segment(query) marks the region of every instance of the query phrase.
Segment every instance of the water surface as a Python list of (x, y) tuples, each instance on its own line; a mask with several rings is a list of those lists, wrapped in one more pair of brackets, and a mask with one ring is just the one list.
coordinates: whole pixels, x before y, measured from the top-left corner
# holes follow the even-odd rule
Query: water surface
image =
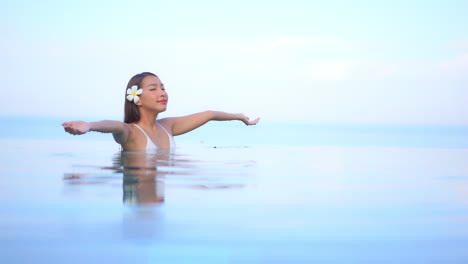
[[(354, 137), (334, 135), (329, 135), (330, 142), (307, 139), (307, 135), (313, 135), (312, 126), (296, 132), (279, 127), (257, 143), (253, 142), (262, 127), (250, 130), (222, 126), (224, 130), (233, 129), (244, 142), (218, 136), (208, 137), (197, 133), (178, 140), (178, 148), (175, 153), (160, 152), (149, 155), (138, 153), (120, 153), (117, 145), (109, 138), (65, 137), (61, 138), (5, 136), (1, 139), (0, 246), (1, 263), (29, 263), (41, 261), (55, 263), (76, 263), (110, 261), (117, 263), (404, 263), (468, 263), (468, 149), (463, 145), (466, 139), (461, 133), (440, 129), (428, 135), (421, 131), (367, 130), (372, 136), (367, 142), (362, 130), (355, 130)], [(276, 137), (286, 134), (291, 142), (287, 144)], [(409, 138), (421, 138), (416, 143)]]

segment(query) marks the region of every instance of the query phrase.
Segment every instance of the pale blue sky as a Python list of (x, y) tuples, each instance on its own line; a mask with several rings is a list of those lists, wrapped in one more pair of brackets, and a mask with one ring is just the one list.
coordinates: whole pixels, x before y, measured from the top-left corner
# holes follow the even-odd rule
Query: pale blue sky
[(0, 78), (5, 85), (5, 98), (0, 106), (0, 115), (24, 115), (57, 116), (67, 119), (122, 119), (126, 81), (137, 72), (150, 71), (158, 74), (167, 87), (170, 97), (169, 110), (161, 116), (181, 115), (210, 109), (240, 112), (270, 120), (306, 120), (314, 122), (388, 124), (445, 124), (468, 125), (467, 105), (468, 85), (468, 1), (189, 1), (10, 1), (0, 3), (1, 47), (1, 65)]

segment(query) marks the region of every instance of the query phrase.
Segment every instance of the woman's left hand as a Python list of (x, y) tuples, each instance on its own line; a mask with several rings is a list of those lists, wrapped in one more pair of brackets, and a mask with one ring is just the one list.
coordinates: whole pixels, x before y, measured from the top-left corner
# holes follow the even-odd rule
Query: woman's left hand
[(249, 117), (248, 117), (243, 114), (242, 115), (242, 116), (240, 120), (246, 124), (247, 125), (255, 125), (259, 122), (260, 118), (257, 118), (253, 120), (250, 120)]

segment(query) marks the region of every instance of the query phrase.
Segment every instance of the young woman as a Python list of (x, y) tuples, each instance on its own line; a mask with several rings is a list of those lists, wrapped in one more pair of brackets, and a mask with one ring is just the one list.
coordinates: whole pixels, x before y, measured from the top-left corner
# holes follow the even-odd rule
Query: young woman
[(199, 127), (212, 120), (222, 121), (227, 120), (239, 120), (243, 122), (247, 125), (256, 125), (260, 118), (250, 121), (248, 117), (243, 114), (234, 114), (215, 111), (207, 111), (186, 116), (180, 117), (170, 117), (157, 120), (158, 114), (166, 110), (168, 101), (168, 95), (165, 90), (164, 85), (155, 74), (149, 72), (145, 72), (133, 76), (128, 83), (126, 91), (125, 110), (124, 122), (108, 120), (93, 122), (76, 121), (66, 122), (62, 124), (66, 132), (75, 135), (84, 134), (91, 131), (106, 133), (112, 133), (115, 141), (121, 145), (123, 151), (150, 151), (160, 149), (170, 149), (175, 147), (173, 136), (181, 135)]

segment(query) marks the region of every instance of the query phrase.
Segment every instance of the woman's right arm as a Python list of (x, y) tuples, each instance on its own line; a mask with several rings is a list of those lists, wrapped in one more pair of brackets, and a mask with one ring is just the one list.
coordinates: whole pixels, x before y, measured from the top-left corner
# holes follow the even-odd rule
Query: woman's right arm
[(67, 122), (61, 124), (67, 132), (74, 135), (79, 135), (87, 133), (91, 131), (99, 132), (104, 133), (112, 133), (115, 139), (118, 143), (123, 144), (127, 140), (129, 132), (128, 126), (124, 123), (118, 121), (108, 120), (101, 121), (93, 122), (75, 121)]

